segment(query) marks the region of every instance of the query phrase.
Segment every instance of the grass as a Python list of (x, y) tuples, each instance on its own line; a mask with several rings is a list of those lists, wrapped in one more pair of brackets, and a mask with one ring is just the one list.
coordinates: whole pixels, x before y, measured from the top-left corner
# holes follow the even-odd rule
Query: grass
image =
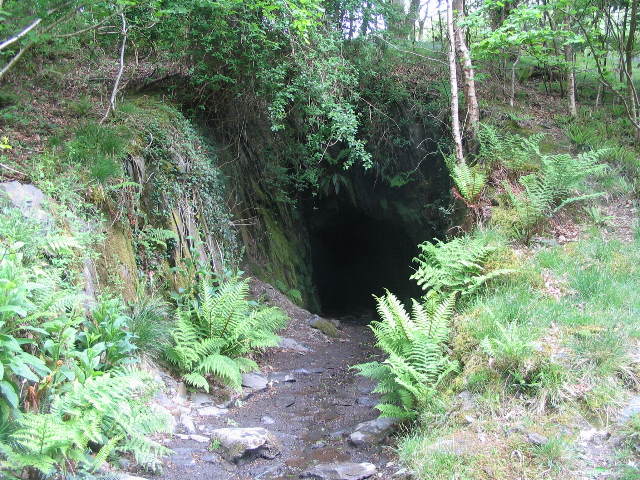
[[(399, 448), (401, 458), (415, 472), (418, 479), (487, 478), (478, 465), (495, 465), (519, 451), (526, 451), (526, 460), (520, 468), (532, 478), (560, 478), (573, 462), (571, 438), (557, 433), (558, 422), (550, 420), (557, 414), (565, 415), (563, 422), (570, 426), (578, 411), (606, 422), (623, 403), (626, 397), (638, 384), (638, 366), (631, 353), (640, 339), (640, 295), (640, 240), (626, 245), (616, 240), (608, 240), (592, 230), (590, 235), (582, 240), (562, 246), (544, 248), (521, 262), (519, 273), (500, 281), (465, 305), (456, 322), (456, 336), (453, 344), (454, 354), (464, 366), (452, 387), (452, 394), (465, 389), (475, 397), (475, 415), (483, 425), (499, 424), (494, 440), (498, 450), (470, 457), (439, 453), (430, 447), (443, 432), (434, 432), (430, 425), (401, 441)], [(540, 426), (549, 440), (541, 445), (530, 445), (525, 439), (510, 445), (504, 433), (505, 424), (525, 418), (533, 418), (536, 429)], [(510, 479), (516, 476), (505, 469), (488, 478)], [(640, 420), (630, 438), (640, 437)]]
[(446, 431), (438, 430), (430, 432), (432, 433), (419, 432), (403, 438), (399, 446), (400, 459), (406, 464), (410, 465), (415, 477), (424, 480), (438, 480), (449, 479), (470, 480), (475, 478), (472, 474), (474, 463), (474, 456), (438, 448), (437, 441), (446, 435)]

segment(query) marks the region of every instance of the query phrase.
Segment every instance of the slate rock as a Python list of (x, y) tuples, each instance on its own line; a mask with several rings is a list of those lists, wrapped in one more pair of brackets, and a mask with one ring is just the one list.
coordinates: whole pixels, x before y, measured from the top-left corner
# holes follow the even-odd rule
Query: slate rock
[(269, 375), (269, 381), (273, 382), (274, 383), (283, 383), (296, 382), (296, 377), (290, 373), (280, 372), (275, 372)]
[(370, 463), (362, 463), (340, 462), (342, 463), (320, 464), (315, 466), (301, 474), (299, 478), (304, 478), (316, 480), (363, 480), (372, 476), (376, 473), (376, 466)]
[(228, 413), (228, 408), (222, 408), (215, 406), (207, 406), (198, 409), (197, 411), (199, 416), (209, 416), (218, 417), (224, 415)]
[(46, 198), (43, 192), (38, 188), (30, 184), (23, 184), (17, 181), (0, 183), (0, 189), (4, 190), (6, 195), (14, 206), (20, 210), (24, 216), (34, 219), (46, 227), (53, 225), (53, 221), (51, 217), (43, 208), (43, 204)]
[(194, 406), (197, 408), (203, 407), (208, 405), (212, 405), (215, 403), (213, 397), (205, 393), (201, 392), (192, 393), (190, 399)]
[(271, 417), (266, 415), (261, 417), (261, 423), (265, 424), (266, 425), (270, 425), (276, 423), (274, 419)]
[(618, 419), (619, 423), (625, 423), (629, 421), (632, 417), (640, 413), (640, 396), (633, 396), (630, 400), (620, 413)]
[(310, 349), (304, 345), (295, 340), (295, 339), (283, 337), (279, 343), (279, 347), (291, 350), (301, 353), (305, 353), (310, 351)]
[(260, 391), (266, 389), (268, 385), (268, 379), (264, 375), (253, 373), (247, 373), (242, 375), (242, 386), (245, 387), (250, 388), (256, 391)]
[(175, 465), (185, 467), (193, 465), (196, 463), (193, 455), (194, 449), (183, 447), (173, 448), (174, 454), (170, 456), (169, 461)]
[(348, 437), (351, 443), (356, 446), (369, 445), (379, 443), (385, 440), (388, 435), (392, 432), (398, 422), (396, 418), (381, 417), (370, 421), (360, 423), (356, 427), (354, 432)]
[(310, 318), (309, 323), (311, 327), (319, 330), (326, 335), (333, 338), (336, 338), (340, 336), (339, 332), (335, 324), (331, 321), (320, 317), (315, 315)]
[(175, 401), (179, 403), (185, 403), (187, 400), (187, 391), (186, 386), (183, 382), (179, 382), (177, 385), (175, 397)]
[(239, 465), (249, 462), (259, 457), (272, 459), (279, 455), (282, 447), (278, 439), (268, 430), (262, 427), (246, 428), (241, 428), (224, 428), (216, 429), (211, 432), (212, 441), (219, 442), (220, 448), (220, 452), (225, 459), (230, 462)]
[(180, 417), (179, 423), (183, 426), (188, 433), (193, 434), (197, 432), (194, 422), (191, 416), (187, 414), (182, 414)]
[(356, 404), (367, 407), (373, 407), (379, 403), (379, 402), (376, 398), (369, 396), (361, 396), (356, 399)]
[(543, 435), (540, 434), (535, 432), (528, 432), (526, 436), (527, 436), (527, 441), (532, 444), (537, 446), (541, 446), (546, 444), (547, 442), (548, 444), (548, 438)]

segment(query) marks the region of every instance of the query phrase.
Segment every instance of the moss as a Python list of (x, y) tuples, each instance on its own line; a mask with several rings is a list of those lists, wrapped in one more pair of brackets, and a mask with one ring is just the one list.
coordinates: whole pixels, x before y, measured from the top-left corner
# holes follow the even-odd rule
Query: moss
[(340, 335), (338, 330), (336, 326), (329, 320), (318, 317), (311, 322), (310, 326), (319, 330), (326, 335), (333, 338), (338, 338)]
[(97, 262), (97, 269), (100, 285), (109, 287), (118, 291), (126, 301), (132, 301), (136, 298), (137, 282), (137, 270), (135, 254), (133, 248), (131, 233), (129, 229), (118, 224), (107, 228), (105, 242), (99, 249), (100, 253), (100, 257)]
[(289, 235), (287, 235), (285, 228), (276, 221), (271, 211), (263, 209), (261, 213), (264, 222), (265, 234), (268, 243), (265, 247), (265, 252), (268, 262), (261, 270), (266, 280), (275, 285), (291, 298), (295, 303), (302, 303), (306, 308), (314, 309), (318, 307), (312, 284), (312, 274), (310, 263), (305, 260), (308, 256), (304, 248), (304, 240), (296, 235), (296, 231), (291, 225), (288, 231)]

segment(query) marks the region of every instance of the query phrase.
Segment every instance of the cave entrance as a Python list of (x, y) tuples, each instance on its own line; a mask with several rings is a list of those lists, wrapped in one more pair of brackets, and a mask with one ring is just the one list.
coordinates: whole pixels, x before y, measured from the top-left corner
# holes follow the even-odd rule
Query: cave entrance
[(412, 273), (412, 260), (418, 252), (416, 236), (409, 226), (393, 216), (356, 206), (351, 202), (334, 198), (329, 201), (319, 202), (307, 215), (315, 285), (323, 314), (333, 316), (356, 315), (375, 310), (375, 300), (372, 295), (380, 296), (387, 289), (403, 299), (420, 296), (420, 290), (410, 277)]

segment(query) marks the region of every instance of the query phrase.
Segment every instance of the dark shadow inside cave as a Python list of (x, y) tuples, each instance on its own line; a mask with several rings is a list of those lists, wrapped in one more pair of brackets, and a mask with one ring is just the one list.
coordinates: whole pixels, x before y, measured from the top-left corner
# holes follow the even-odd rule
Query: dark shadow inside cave
[(409, 278), (412, 273), (411, 263), (418, 250), (414, 236), (409, 234), (402, 222), (369, 213), (348, 202), (340, 202), (324, 209), (316, 209), (307, 218), (310, 234), (314, 279), (323, 314), (336, 316), (375, 310), (375, 301), (372, 295), (382, 295), (386, 288), (403, 299), (420, 295), (420, 291), (414, 281)]

